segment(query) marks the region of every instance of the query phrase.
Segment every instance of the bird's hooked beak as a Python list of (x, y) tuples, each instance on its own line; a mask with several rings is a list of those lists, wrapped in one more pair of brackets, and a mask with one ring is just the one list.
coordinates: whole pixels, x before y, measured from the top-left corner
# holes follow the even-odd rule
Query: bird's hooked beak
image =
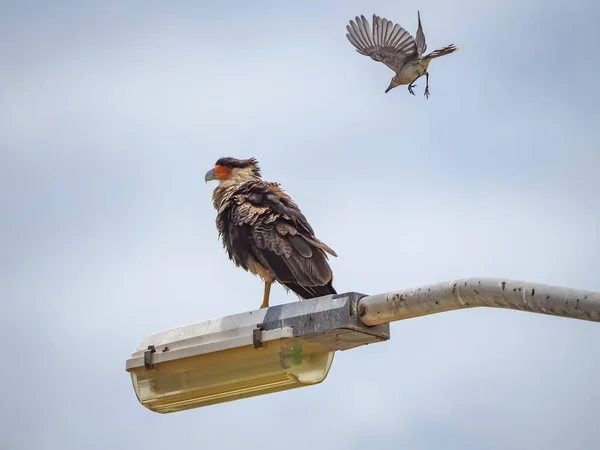
[(206, 172), (205, 177), (205, 183), (212, 181), (218, 180), (218, 177), (214, 169), (214, 168)]
[(232, 174), (232, 170), (230, 167), (226, 167), (221, 165), (216, 165), (210, 170), (205, 174), (205, 182), (212, 181), (222, 181), (226, 180), (230, 178)]

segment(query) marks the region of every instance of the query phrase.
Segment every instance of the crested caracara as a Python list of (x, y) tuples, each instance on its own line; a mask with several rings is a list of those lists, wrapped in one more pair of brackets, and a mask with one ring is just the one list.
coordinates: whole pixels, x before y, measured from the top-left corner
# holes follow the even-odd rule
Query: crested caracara
[(333, 250), (316, 238), (313, 229), (292, 199), (281, 190), (279, 183), (263, 182), (256, 158), (240, 159), (225, 157), (218, 160), (213, 168), (206, 173), (204, 181), (218, 180), (219, 184), (213, 191), (213, 204), (217, 212), (216, 221), (218, 233), (230, 259), (239, 267), (264, 279), (264, 295), (261, 308), (268, 307), (271, 284), (276, 281), (295, 292), (302, 300), (337, 293), (332, 285), (333, 275), (325, 253), (337, 256)]

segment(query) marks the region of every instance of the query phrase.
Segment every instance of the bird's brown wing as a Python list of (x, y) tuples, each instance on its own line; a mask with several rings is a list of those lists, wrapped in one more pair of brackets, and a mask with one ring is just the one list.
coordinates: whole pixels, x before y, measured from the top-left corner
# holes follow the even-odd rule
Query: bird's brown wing
[(346, 27), (348, 31), (347, 38), (356, 48), (357, 52), (363, 55), (371, 57), (375, 61), (381, 62), (397, 73), (400, 71), (406, 62), (417, 57), (417, 47), (414, 38), (403, 27), (377, 15), (373, 15), (373, 29), (371, 30), (369, 23), (365, 17), (361, 15), (361, 17), (355, 17), (356, 22), (350, 19), (350, 24)]
[(333, 250), (315, 237), (313, 229), (293, 200), (274, 183), (252, 182), (241, 186), (231, 200), (236, 204), (231, 210), (230, 221), (230, 235), (237, 235), (237, 243), (244, 242), (252, 255), (257, 260), (281, 283), (287, 286), (303, 298), (311, 298), (336, 292), (331, 285), (332, 272), (327, 261), (326, 253), (337, 256)]

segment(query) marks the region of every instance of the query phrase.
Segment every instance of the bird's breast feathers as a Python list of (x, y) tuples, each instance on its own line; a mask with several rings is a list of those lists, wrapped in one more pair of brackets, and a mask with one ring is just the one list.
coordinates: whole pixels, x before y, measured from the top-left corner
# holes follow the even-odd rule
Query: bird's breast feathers
[(412, 83), (414, 80), (424, 75), (427, 70), (427, 66), (420, 61), (413, 64), (408, 64), (401, 69), (400, 73), (396, 76), (396, 80), (399, 84), (404, 85)]

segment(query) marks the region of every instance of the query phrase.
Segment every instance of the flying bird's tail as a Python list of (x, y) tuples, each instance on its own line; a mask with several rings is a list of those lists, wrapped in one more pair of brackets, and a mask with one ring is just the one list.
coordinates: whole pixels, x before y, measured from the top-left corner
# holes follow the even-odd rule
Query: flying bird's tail
[(453, 44), (452, 44), (439, 49), (434, 51), (426, 55), (421, 59), (425, 60), (429, 60), (450, 54), (455, 52), (461, 49), (461, 47), (458, 47)]
[(291, 282), (283, 283), (286, 287), (294, 292), (299, 296), (304, 299), (308, 299), (334, 294), (338, 294), (330, 281), (327, 285), (317, 286), (304, 286)]

